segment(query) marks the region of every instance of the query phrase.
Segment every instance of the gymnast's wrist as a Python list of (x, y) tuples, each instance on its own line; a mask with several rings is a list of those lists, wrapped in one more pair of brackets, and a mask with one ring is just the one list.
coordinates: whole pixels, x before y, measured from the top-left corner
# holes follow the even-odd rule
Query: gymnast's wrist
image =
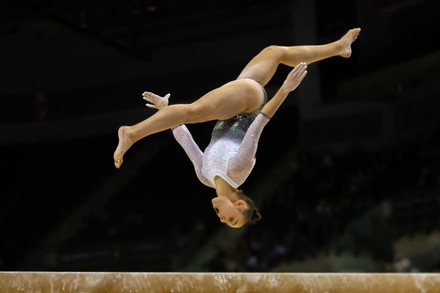
[(180, 124), (171, 128), (169, 128), (173, 131), (183, 125), (184, 124)]
[(264, 112), (260, 112), (261, 115), (265, 117), (265, 118), (270, 120), (272, 117), (271, 117), (265, 113)]

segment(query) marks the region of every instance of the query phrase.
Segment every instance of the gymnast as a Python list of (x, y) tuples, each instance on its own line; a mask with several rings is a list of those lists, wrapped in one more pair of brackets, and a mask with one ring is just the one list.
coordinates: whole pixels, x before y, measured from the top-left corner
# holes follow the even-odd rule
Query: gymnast
[[(171, 129), (175, 138), (193, 163), (197, 177), (205, 185), (215, 189), (217, 196), (212, 199), (212, 205), (221, 222), (233, 228), (239, 228), (248, 223), (254, 223), (261, 219), (261, 215), (255, 206), (254, 202), (239, 189), (254, 168), (258, 141), (264, 127), (274, 115), (290, 92), (297, 88), (307, 73), (307, 65), (325, 59), (337, 56), (349, 58), (352, 52), (351, 45), (359, 35), (360, 28), (349, 29), (339, 40), (322, 45), (286, 46), (273, 45), (265, 48), (247, 64), (236, 80), (231, 81), (211, 91), (192, 103), (168, 105), (170, 93), (162, 97), (150, 92), (143, 92), (143, 99), (147, 101), (147, 106), (159, 110), (154, 114), (137, 124), (130, 126), (121, 126), (118, 130), (118, 144), (114, 154), (114, 165), (119, 169), (123, 162), (123, 156), (134, 143), (152, 134)], [(185, 124), (201, 123), (216, 120), (209, 144), (203, 152), (195, 142)], [(264, 87), (271, 79), (275, 73), (279, 64), (294, 67), (274, 96), (268, 102)]]

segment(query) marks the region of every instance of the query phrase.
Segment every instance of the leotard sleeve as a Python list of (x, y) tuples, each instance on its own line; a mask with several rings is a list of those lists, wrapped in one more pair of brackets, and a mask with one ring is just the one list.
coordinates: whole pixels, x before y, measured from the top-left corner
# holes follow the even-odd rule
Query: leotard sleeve
[(215, 188), (210, 182), (204, 177), (201, 171), (202, 169), (203, 157), (204, 153), (200, 149), (196, 142), (194, 140), (188, 128), (184, 125), (181, 125), (173, 129), (173, 134), (176, 140), (181, 146), (193, 164), (196, 174), (200, 182), (209, 187)]

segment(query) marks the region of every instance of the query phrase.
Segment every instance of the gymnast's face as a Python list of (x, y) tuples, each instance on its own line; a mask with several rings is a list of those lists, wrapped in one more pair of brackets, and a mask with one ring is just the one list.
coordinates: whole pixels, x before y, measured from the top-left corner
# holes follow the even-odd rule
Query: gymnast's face
[(221, 222), (224, 223), (230, 227), (235, 228), (240, 228), (245, 224), (245, 220), (243, 216), (242, 211), (247, 208), (246, 202), (242, 200), (238, 200), (233, 203), (228, 199), (224, 197), (216, 197), (212, 199), (212, 204), (215, 211)]

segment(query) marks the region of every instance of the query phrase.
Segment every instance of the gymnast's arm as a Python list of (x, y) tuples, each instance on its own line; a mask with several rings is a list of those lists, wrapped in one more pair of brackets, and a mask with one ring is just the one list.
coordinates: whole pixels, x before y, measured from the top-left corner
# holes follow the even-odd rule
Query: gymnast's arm
[(262, 109), (260, 113), (252, 123), (247, 131), (237, 154), (231, 158), (229, 164), (231, 172), (235, 175), (249, 172), (253, 167), (253, 160), (256, 154), (258, 142), (262, 132), (265, 126), (277, 111), (290, 92), (297, 88), (307, 73), (307, 64), (303, 62), (297, 65), (288, 75), (283, 84), (274, 96)]
[(201, 170), (203, 161), (203, 153), (198, 146), (194, 140), (190, 132), (185, 125), (181, 125), (173, 129), (173, 134), (176, 140), (181, 146), (193, 164), (196, 174), (199, 180), (205, 185), (210, 187), (214, 187), (202, 174)]
[(296, 89), (299, 85), (307, 73), (307, 66), (305, 62), (301, 62), (290, 72), (283, 83), (283, 84), (271, 100), (265, 105), (261, 111), (262, 114), (269, 118), (269, 119), (273, 117), (276, 112), (284, 101), (290, 92)]

